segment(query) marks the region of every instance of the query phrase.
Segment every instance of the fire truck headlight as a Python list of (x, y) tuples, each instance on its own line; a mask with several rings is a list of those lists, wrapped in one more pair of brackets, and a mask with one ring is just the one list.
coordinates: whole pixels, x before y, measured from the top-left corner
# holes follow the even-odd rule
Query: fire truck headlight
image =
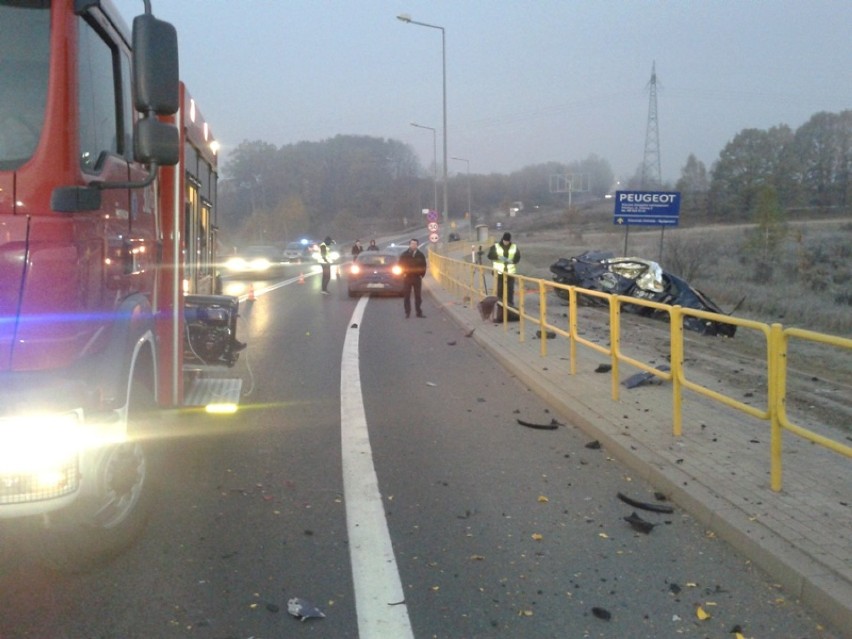
[(74, 412), (58, 414), (38, 414), (17, 416), (0, 420), (0, 431), (5, 445), (0, 450), (0, 474), (31, 473), (48, 479), (58, 468), (65, 464), (87, 445), (86, 438), (80, 427), (79, 415)]

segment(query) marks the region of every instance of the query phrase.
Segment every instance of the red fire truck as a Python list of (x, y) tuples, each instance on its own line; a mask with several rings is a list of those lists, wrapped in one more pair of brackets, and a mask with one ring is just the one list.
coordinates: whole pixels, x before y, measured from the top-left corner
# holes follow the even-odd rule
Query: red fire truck
[(205, 120), (178, 77), (178, 44), (173, 26), (152, 16), (149, 0), (129, 30), (110, 0), (0, 0), (0, 519), (19, 519), (28, 526), (47, 560), (57, 566), (77, 566), (124, 549), (142, 530), (152, 499), (152, 454), (177, 409), (185, 406), (236, 407), (241, 382), (227, 375), (243, 345), (236, 338), (238, 299), (218, 294), (216, 266), (216, 144)]

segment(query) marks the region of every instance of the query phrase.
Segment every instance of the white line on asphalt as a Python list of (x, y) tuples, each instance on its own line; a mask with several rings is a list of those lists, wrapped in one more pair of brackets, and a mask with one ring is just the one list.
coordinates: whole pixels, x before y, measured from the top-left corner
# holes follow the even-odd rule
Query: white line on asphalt
[(344, 344), (341, 368), (341, 425), (342, 463), (348, 536), (358, 622), (359, 639), (414, 638), (404, 599), (404, 594), (393, 550), (372, 456), (360, 382), (359, 357), (359, 337), (361, 324), (368, 297), (362, 297), (357, 304), (350, 321)]

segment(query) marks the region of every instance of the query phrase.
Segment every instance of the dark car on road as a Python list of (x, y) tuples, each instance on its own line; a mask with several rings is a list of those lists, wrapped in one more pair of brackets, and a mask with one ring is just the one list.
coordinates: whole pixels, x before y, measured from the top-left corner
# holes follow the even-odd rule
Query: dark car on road
[(349, 297), (355, 297), (366, 293), (402, 296), (403, 290), (403, 272), (399, 262), (399, 257), (405, 246), (398, 249), (386, 249), (379, 251), (365, 251), (359, 254), (345, 270), (347, 280)]

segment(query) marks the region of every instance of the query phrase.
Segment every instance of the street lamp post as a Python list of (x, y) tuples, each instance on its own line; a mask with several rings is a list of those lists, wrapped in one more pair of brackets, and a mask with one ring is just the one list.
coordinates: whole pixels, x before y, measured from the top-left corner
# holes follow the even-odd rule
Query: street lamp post
[(434, 197), (434, 209), (432, 210), (438, 211), (438, 194), (437, 183), (438, 179), (437, 172), (437, 153), (436, 130), (435, 128), (418, 124), (411, 122), (411, 126), (423, 129), (431, 130), (433, 135), (433, 175)]
[(459, 157), (452, 157), (451, 159), (464, 162), (466, 163), (467, 183), (467, 215), (469, 222), (469, 239), (472, 239), (472, 229), (471, 192), (470, 169), (470, 161), (467, 159)]
[(447, 102), (446, 79), (446, 48), (445, 29), (440, 26), (416, 21), (406, 14), (397, 15), (398, 20), (408, 23), (440, 30), (442, 39), (442, 71), (443, 93), (443, 165), (442, 169), (443, 175), (443, 219), (446, 224), (448, 218), (447, 171)]

